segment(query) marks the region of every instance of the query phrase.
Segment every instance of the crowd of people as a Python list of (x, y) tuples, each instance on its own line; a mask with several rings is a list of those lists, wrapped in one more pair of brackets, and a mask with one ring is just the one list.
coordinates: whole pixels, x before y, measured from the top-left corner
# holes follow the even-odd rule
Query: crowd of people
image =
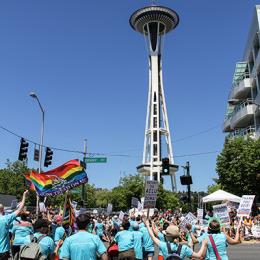
[(246, 230), (252, 229), (253, 224), (259, 224), (260, 218), (239, 220), (234, 215), (231, 219), (231, 223), (228, 228), (222, 226), (218, 218), (214, 217), (212, 212), (208, 212), (204, 219), (204, 225), (197, 223), (186, 223), (185, 226), (181, 225), (184, 217), (181, 213), (174, 213), (170, 211), (155, 211), (152, 216), (135, 212), (121, 216), (104, 214), (92, 214), (85, 211), (80, 211), (73, 226), (64, 222), (62, 217), (57, 210), (51, 210), (38, 216), (27, 211), (24, 206), (27, 194), (26, 190), (19, 206), (13, 213), (5, 215), (4, 208), (0, 203), (0, 260), (15, 259), (64, 259), (79, 260), (84, 259), (89, 260), (100, 259), (104, 260), (111, 259), (131, 260), (142, 259), (152, 260), (181, 259), (188, 257), (192, 259), (220, 259), (224, 260), (228, 259), (227, 246), (241, 243), (241, 239), (245, 234)]

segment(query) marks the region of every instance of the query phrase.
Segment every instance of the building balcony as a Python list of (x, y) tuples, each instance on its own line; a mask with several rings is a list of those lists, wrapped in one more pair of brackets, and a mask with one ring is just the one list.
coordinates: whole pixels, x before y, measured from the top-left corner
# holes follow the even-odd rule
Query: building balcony
[(242, 79), (243, 80), (239, 81), (236, 85), (234, 85), (229, 95), (229, 99), (242, 99), (247, 97), (251, 90), (252, 85), (251, 83), (251, 79), (250, 79), (248, 74), (245, 74)]
[(231, 126), (231, 116), (227, 116), (225, 119), (225, 120), (222, 127), (223, 131), (224, 132), (228, 132), (232, 131)]
[(230, 124), (231, 128), (231, 129), (242, 128), (248, 127), (253, 122), (254, 118), (254, 114), (256, 110), (257, 106), (257, 105), (254, 104), (253, 105), (251, 100), (245, 100), (245, 101), (236, 106), (231, 116)]
[[(236, 138), (237, 137), (242, 137), (246, 138), (251, 137), (249, 138), (255, 139), (257, 138), (256, 129), (254, 126), (249, 126), (249, 127), (241, 129), (236, 130), (227, 135), (227, 138), (232, 139)], [(259, 129), (260, 131), (260, 128)]]

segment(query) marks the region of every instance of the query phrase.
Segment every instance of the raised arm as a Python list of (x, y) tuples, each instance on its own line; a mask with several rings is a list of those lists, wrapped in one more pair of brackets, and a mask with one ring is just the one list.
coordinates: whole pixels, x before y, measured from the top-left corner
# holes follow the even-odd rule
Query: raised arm
[(205, 259), (204, 258), (204, 257), (206, 254), (207, 246), (208, 242), (208, 238), (207, 238), (203, 240), (202, 245), (200, 249), (197, 253), (195, 252), (193, 252), (192, 257), (199, 258)]
[(236, 234), (234, 239), (229, 236), (226, 232), (225, 228), (222, 229), (222, 230), (226, 237), (228, 244), (233, 245), (241, 243), (240, 238), (240, 231), (242, 223), (243, 222), (239, 221), (239, 224), (237, 228)]
[(158, 237), (158, 230), (153, 220), (152, 223), (152, 230), (155, 236)]
[(25, 204), (26, 197), (28, 192), (28, 190), (26, 190), (23, 194), (22, 200), (20, 204), (19, 205), (19, 206), (14, 212), (16, 216), (19, 215), (23, 208)]
[(152, 239), (155, 244), (158, 245), (159, 245), (160, 241), (158, 238), (156, 238), (150, 226), (149, 220), (147, 218), (144, 222)]

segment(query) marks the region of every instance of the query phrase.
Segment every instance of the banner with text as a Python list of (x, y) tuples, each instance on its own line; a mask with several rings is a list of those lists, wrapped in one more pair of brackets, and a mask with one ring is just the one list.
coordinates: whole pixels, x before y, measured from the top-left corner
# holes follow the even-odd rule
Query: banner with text
[(186, 227), (187, 224), (195, 225), (197, 221), (197, 219), (190, 211), (185, 217), (180, 224), (180, 226), (183, 230), (187, 230)]
[(204, 213), (203, 209), (197, 208), (197, 218), (199, 221), (201, 226), (203, 223), (203, 213)]
[(157, 181), (153, 181), (147, 180), (145, 186), (145, 194), (143, 208), (154, 208), (156, 204), (157, 194), (158, 187), (158, 183)]
[(241, 217), (244, 216), (249, 216), (251, 212), (252, 205), (255, 197), (255, 195), (243, 195), (239, 205), (239, 207), (237, 211), (237, 216)]
[(230, 220), (228, 210), (227, 204), (217, 204), (219, 205), (214, 205), (213, 207), (213, 211), (214, 215), (216, 215), (220, 220), (222, 224), (229, 224), (230, 222)]

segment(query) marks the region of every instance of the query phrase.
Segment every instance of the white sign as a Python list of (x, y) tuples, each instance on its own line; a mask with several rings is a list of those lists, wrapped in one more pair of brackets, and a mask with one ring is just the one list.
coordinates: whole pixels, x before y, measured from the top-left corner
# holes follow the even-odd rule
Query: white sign
[(239, 207), (237, 211), (237, 216), (241, 217), (242, 216), (249, 216), (251, 212), (251, 208), (255, 197), (255, 195), (243, 195), (239, 205)]
[(139, 201), (138, 198), (132, 197), (131, 204), (132, 207), (137, 208), (138, 206)]
[(159, 183), (156, 181), (146, 181), (145, 190), (145, 197), (144, 201), (143, 208), (154, 208), (156, 204), (157, 195), (158, 185)]
[(190, 211), (185, 217), (180, 224), (180, 227), (185, 230), (186, 230), (186, 225), (188, 224), (195, 225), (197, 221), (197, 219)]
[(204, 213), (203, 209), (201, 209), (197, 208), (197, 218), (199, 221), (201, 226), (203, 223), (203, 213)]
[(46, 212), (46, 210), (44, 202), (40, 202), (39, 205), (40, 212)]
[(143, 209), (143, 204), (138, 201), (138, 206), (137, 207), (138, 211), (142, 211)]
[(124, 212), (122, 211), (120, 211), (119, 218), (121, 221), (123, 220), (124, 216)]
[(260, 226), (258, 225), (256, 225), (252, 227), (252, 232), (254, 237), (256, 238), (260, 238)]
[(213, 211), (214, 215), (218, 216), (220, 220), (223, 224), (228, 224), (230, 223), (230, 219), (229, 217), (227, 204), (220, 204), (218, 205), (214, 205), (213, 207)]
[(112, 213), (113, 205), (109, 203), (107, 206), (107, 213), (110, 214)]

